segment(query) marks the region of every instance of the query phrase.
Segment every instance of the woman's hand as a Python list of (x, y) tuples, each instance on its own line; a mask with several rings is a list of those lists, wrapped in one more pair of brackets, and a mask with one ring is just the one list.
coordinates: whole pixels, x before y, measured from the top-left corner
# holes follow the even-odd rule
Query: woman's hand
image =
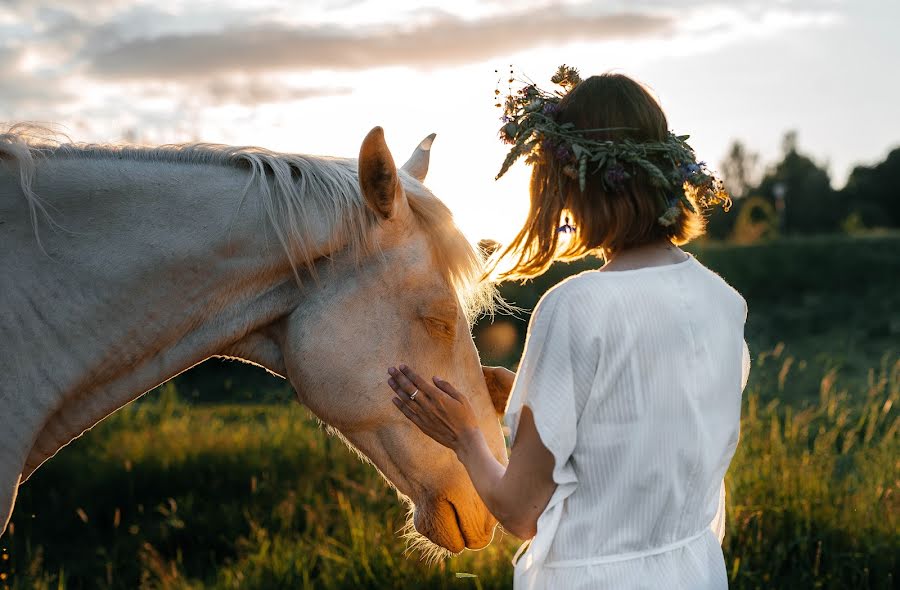
[(388, 383), (397, 396), (392, 401), (404, 415), (426, 434), (441, 444), (449, 448), (458, 454), (462, 448), (476, 440), (481, 434), (474, 412), (467, 398), (447, 382), (434, 376), (433, 383), (422, 379), (414, 372), (403, 364), (397, 368), (392, 367), (387, 370), (390, 376)]
[[(401, 411), (425, 433), (438, 442), (454, 451), (467, 472), (474, 487), (489, 510), (501, 523), (506, 530), (524, 539), (534, 537), (538, 519), (556, 488), (552, 475), (555, 458), (540, 440), (529, 406), (523, 408), (508, 466), (502, 464), (493, 454), (479, 428), (469, 401), (447, 382), (436, 378), (432, 382), (424, 381), (405, 365), (387, 370), (390, 375), (389, 384), (397, 396), (393, 401)], [(497, 368), (498, 386), (511, 385), (514, 373)], [(486, 379), (491, 371), (485, 370)]]

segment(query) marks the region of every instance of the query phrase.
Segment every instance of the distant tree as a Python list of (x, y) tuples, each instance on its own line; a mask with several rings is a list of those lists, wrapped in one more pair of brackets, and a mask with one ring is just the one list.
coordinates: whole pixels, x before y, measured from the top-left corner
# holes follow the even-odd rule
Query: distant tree
[(741, 199), (745, 198), (758, 180), (759, 174), (759, 154), (748, 150), (740, 140), (734, 140), (727, 154), (721, 163), (719, 171), (727, 190), (735, 202), (734, 207), (727, 212), (717, 207), (710, 211), (707, 218), (707, 235), (715, 239), (724, 240), (733, 235)]
[(753, 192), (771, 199), (781, 219), (781, 230), (786, 234), (802, 234), (835, 232), (839, 230), (841, 221), (846, 215), (846, 211), (836, 192), (832, 189), (829, 175), (826, 169), (798, 151), (796, 132), (791, 131), (785, 134), (783, 144), (784, 154), (782, 160), (770, 168), (764, 176), (760, 184)]
[(721, 207), (717, 206), (709, 208), (706, 213), (706, 236), (716, 240), (727, 240), (733, 232), (737, 211), (740, 207), (741, 200), (736, 200), (727, 212)]
[(796, 130), (788, 130), (784, 135), (782, 139), (782, 153), (787, 154), (798, 151), (797, 149), (798, 139), (798, 135)]
[(852, 172), (845, 187), (840, 193), (845, 209), (850, 217), (855, 214), (865, 227), (900, 227), (900, 147), (890, 152), (884, 161), (871, 167), (857, 166)]
[(733, 198), (737, 199), (745, 197), (752, 186), (758, 181), (759, 159), (759, 154), (748, 150), (740, 140), (734, 140), (726, 156), (721, 165), (721, 174), (726, 188)]

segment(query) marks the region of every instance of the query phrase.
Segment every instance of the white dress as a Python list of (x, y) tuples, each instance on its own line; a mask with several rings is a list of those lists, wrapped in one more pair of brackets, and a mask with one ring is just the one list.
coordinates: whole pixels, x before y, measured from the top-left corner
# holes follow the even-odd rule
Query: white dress
[(727, 589), (726, 569), (720, 543), (724, 534), (724, 475), (738, 443), (741, 397), (749, 370), (749, 353), (743, 336), (747, 310), (745, 299), (722, 279), (690, 255), (686, 261), (670, 265), (622, 271), (588, 271), (564, 281), (544, 295), (532, 316), (524, 353), (505, 418), (513, 440), (523, 404), (531, 408), (540, 439), (555, 457), (554, 479), (558, 486), (538, 521), (537, 534), (515, 563), (514, 586), (517, 590), (558, 589)]

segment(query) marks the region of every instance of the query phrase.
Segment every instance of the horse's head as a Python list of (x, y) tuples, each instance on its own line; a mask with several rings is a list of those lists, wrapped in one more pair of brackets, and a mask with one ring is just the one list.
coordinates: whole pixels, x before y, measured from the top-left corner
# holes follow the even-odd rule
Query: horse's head
[(362, 143), (358, 165), (360, 189), (367, 205), (377, 219), (370, 229), (368, 253), (360, 260), (348, 254), (323, 265), (320, 282), (288, 320), (285, 347), (288, 374), (302, 402), (372, 462), (397, 489), (414, 503), (414, 527), (432, 542), (453, 552), (484, 547), (490, 542), (496, 522), (477, 495), (465, 471), (453, 453), (424, 435), (391, 404), (392, 392), (387, 384), (387, 368), (405, 362), (424, 377), (441, 376), (469, 396), (489, 445), (498, 459), (507, 461), (498, 415), (507, 400), (491, 399), (471, 334), (466, 290), (478, 284), (482, 270), (478, 253), (454, 225), (448, 209), (422, 186), (433, 136), (423, 141), (403, 168), (397, 170), (380, 128), (375, 128)]

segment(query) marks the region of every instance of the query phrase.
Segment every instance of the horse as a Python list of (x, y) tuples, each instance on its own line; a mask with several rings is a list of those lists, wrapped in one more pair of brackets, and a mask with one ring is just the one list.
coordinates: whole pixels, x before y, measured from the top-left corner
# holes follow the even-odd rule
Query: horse
[(454, 454), (420, 432), (393, 406), (385, 369), (401, 361), (444, 378), (468, 394), (495, 457), (507, 461), (499, 419), (509, 393), (488, 388), (471, 334), (472, 318), (495, 302), (489, 281), (483, 280), (483, 258), (456, 226), (448, 208), (424, 186), (434, 134), (423, 140), (399, 170), (378, 126), (362, 142), (358, 159), (277, 153), (261, 148), (196, 143), (153, 147), (75, 143), (21, 123), (0, 134), (0, 424), (0, 534), (8, 526), (18, 488), (42, 463), (105, 417), (174, 376), (213, 356), (253, 363), (289, 381), (299, 401), (374, 467), (410, 506), (412, 535), (433, 551), (456, 553), (489, 545), (496, 525)]

